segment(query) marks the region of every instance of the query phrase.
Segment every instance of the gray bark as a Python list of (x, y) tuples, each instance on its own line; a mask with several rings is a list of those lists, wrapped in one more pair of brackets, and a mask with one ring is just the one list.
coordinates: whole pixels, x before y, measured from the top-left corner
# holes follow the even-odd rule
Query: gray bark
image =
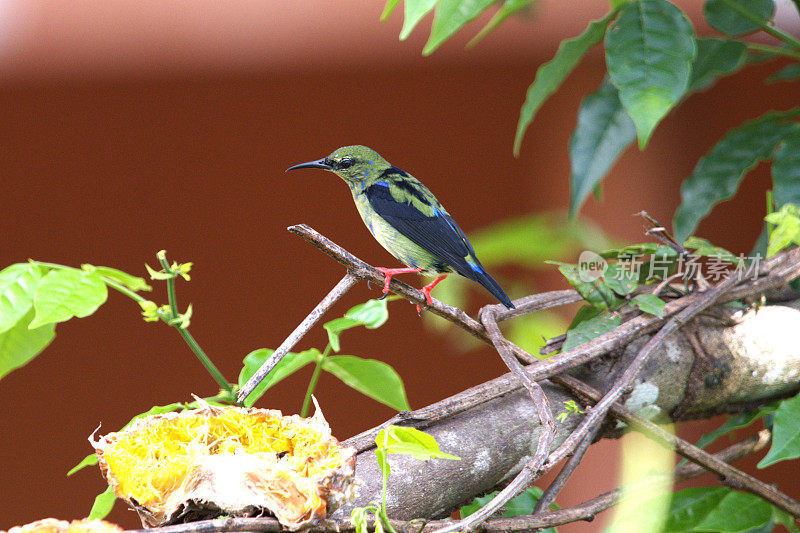
[[(794, 302), (786, 305), (765, 307), (742, 316), (736, 325), (723, 326), (716, 320), (701, 318), (669, 337), (641, 372), (625, 402), (627, 407), (648, 418), (704, 418), (722, 412), (737, 412), (790, 394), (800, 389), (800, 346), (794, 333), (800, 330), (800, 312)], [(404, 456), (390, 455), (391, 474), (389, 480), (388, 513), (392, 518), (407, 519), (418, 517), (436, 518), (446, 516), (463, 504), (514, 476), (535, 451), (539, 430), (534, 404), (521, 386), (510, 393), (436, 423), (424, 429), (435, 438), (443, 451), (462, 457), (460, 461), (434, 460), (423, 462)], [(573, 374), (601, 391), (607, 390), (649, 337), (644, 337), (633, 342), (620, 353), (607, 355), (578, 369)], [(337, 517), (349, 513), (352, 506), (363, 506), (380, 499), (381, 479), (373, 448), (358, 454), (356, 475), (363, 483), (356, 500), (337, 512)], [(575, 398), (550, 382), (542, 382), (555, 416), (564, 410), (564, 402)], [(580, 415), (570, 414), (564, 423), (558, 423), (552, 450), (559, 446), (580, 420)], [(496, 380), (514, 381), (515, 377), (508, 373)]]

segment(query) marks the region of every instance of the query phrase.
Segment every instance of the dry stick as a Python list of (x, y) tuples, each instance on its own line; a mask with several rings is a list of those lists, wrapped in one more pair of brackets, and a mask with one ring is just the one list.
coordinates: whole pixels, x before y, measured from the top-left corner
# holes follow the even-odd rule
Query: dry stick
[(564, 466), (536, 503), (532, 514), (537, 515), (547, 511), (565, 485), (567, 481), (577, 467), (602, 426), (602, 423), (598, 423), (590, 430), (574, 451)]
[(512, 372), (527, 389), (536, 407), (541, 429), (535, 454), (509, 484), (490, 501), (468, 517), (437, 530), (436, 533), (448, 533), (454, 531), (471, 529), (477, 524), (483, 522), (509, 501), (528, 488), (536, 473), (548, 458), (555, 433), (555, 423), (549, 402), (540, 385), (528, 377), (524, 369), (505, 343), (504, 338), (497, 324), (495, 306), (487, 306), (482, 309), (480, 317), (494, 345), (504, 362)]
[[(524, 516), (509, 518), (489, 518), (478, 530), (490, 532), (522, 531), (549, 527), (579, 520), (592, 520), (594, 516), (618, 503), (624, 495), (621, 489), (616, 489), (572, 507), (550, 512), (541, 516)], [(162, 527), (158, 528), (159, 533), (230, 533), (251, 531), (255, 532), (276, 533), (283, 530), (275, 518), (223, 518)], [(770, 430), (762, 430), (757, 434), (749, 437), (724, 449), (713, 456), (721, 461), (730, 462), (763, 449), (770, 440)], [(407, 522), (389, 519), (396, 531), (421, 532), (427, 533), (452, 522), (448, 520), (431, 521), (426, 522), (423, 528), (415, 528)], [(341, 533), (354, 531), (354, 526), (348, 519), (332, 524), (324, 520), (310, 530)], [(679, 482), (705, 473), (704, 469), (692, 463), (676, 468), (675, 479)], [(152, 533), (152, 528), (141, 530), (129, 530), (125, 533)], [(374, 531), (374, 520), (368, 520), (368, 530)], [(657, 477), (649, 481), (658, 482)]]
[[(525, 370), (534, 381), (540, 381), (586, 363), (596, 357), (627, 345), (634, 339), (657, 330), (669, 319), (697, 299), (699, 294), (691, 294), (667, 303), (662, 318), (646, 315), (641, 315), (622, 324), (613, 330), (561, 354), (551, 362), (541, 361), (523, 349), (505, 339), (504, 340), (515, 356), (526, 362), (535, 363)], [(761, 264), (761, 271), (770, 275), (743, 284), (730, 292), (728, 296), (721, 298), (719, 302), (728, 301), (780, 286), (800, 274), (800, 247), (770, 258)], [(306, 225), (302, 224), (287, 228), (316, 247), (324, 253), (345, 266), (351, 274), (365, 280), (383, 283), (383, 274)], [(529, 296), (514, 301), (515, 309), (498, 309), (496, 314), (497, 322), (531, 312), (582, 300), (576, 291), (566, 290)], [(463, 311), (434, 299), (428, 307), (429, 311), (446, 319), (485, 342), (492, 342), (483, 325), (470, 317)], [(425, 305), (424, 296), (421, 292), (397, 280), (392, 280), (391, 290), (414, 303)]]
[[(617, 402), (611, 406), (611, 413), (618, 419), (624, 422), (634, 429), (649, 437), (710, 472), (717, 474), (723, 483), (735, 489), (751, 493), (760, 497), (796, 517), (800, 517), (800, 504), (773, 486), (735, 468), (698, 447), (678, 437), (654, 423), (639, 416), (623, 405)], [(578, 396), (590, 401), (599, 401), (602, 397), (601, 393), (583, 382), (570, 376), (558, 376), (551, 381), (569, 389)]]
[[(722, 282), (713, 289), (699, 294), (693, 294), (667, 304), (664, 315), (679, 314), (669, 322), (671, 330), (679, 327), (678, 317), (684, 323), (716, 300), (727, 301), (780, 286), (800, 274), (800, 249), (794, 249), (771, 258), (763, 264), (761, 270), (766, 276), (744, 283), (736, 289), (731, 289), (734, 277), (730, 276), (726, 282)], [(310, 228), (304, 225), (290, 227), (289, 230), (299, 235), (339, 262), (347, 266), (350, 271), (377, 282), (381, 281), (381, 274), (371, 266), (361, 261)], [(601, 342), (591, 342), (577, 347), (586, 351), (575, 359), (581, 359), (588, 351), (591, 355), (587, 360), (608, 350), (627, 343), (631, 340), (658, 327), (662, 321), (657, 319), (638, 317), (613, 330), (621, 337), (617, 339), (596, 339)], [(487, 340), (485, 330), (473, 320), (463, 321), (466, 314), (459, 310), (436, 301), (431, 307), (432, 311), (455, 323), (483, 340)], [(728, 471), (715, 464), (707, 465), (707, 453), (683, 441), (684, 449), (692, 449), (691, 453), (687, 452), (683, 455), (719, 474), (726, 479), (730, 476), (741, 479), (741, 472), (732, 468)], [(569, 302), (573, 291), (558, 291), (554, 298), (548, 299), (547, 295), (535, 295), (515, 302), (519, 308), (523, 307), (522, 303), (532, 303), (531, 308), (548, 301), (557, 302)], [(774, 494), (767, 492), (765, 498), (793, 514), (797, 510), (796, 503), (778, 491)], [(448, 406), (451, 413), (467, 409), (473, 394), (486, 398), (485, 391), (480, 385), (459, 399), (456, 405)], [(534, 369), (528, 368), (526, 372), (537, 379), (554, 376), (557, 365), (543, 365), (539, 363)], [(398, 281), (394, 291), (412, 301), (418, 303), (422, 301), (421, 293)], [(677, 438), (653, 425), (655, 429), (645, 432), (654, 438), (661, 432), (661, 442), (670, 442), (677, 447)], [(509, 311), (501, 310), (496, 313), (498, 319), (508, 318), (520, 314), (524, 310), (518, 309)], [(510, 348), (519, 356), (521, 351), (528, 358), (533, 359), (529, 354), (503, 339), (506, 346)], [(515, 388), (501, 383), (498, 387), (497, 380), (493, 380), (493, 384), (502, 394)], [(651, 424), (630, 413), (634, 418), (629, 419), (631, 424), (637, 423), (644, 428)], [(372, 438), (372, 430), (352, 438), (349, 442), (364, 441), (368, 434)], [(755, 482), (753, 492), (762, 496), (761, 482), (752, 477)], [(577, 348), (559, 356), (559, 361), (563, 358), (569, 359), (569, 352), (578, 352)], [(637, 358), (647, 354), (647, 344)], [(362, 450), (369, 447), (366, 443), (360, 442)], [(723, 290), (729, 290), (727, 296), (722, 296)], [(410, 418), (415, 419), (418, 412), (412, 413)], [(579, 440), (580, 436), (573, 433), (574, 440)], [(562, 446), (557, 452), (570, 449)], [(609, 404), (603, 407), (608, 410)], [(666, 336), (666, 332), (659, 337)], [(573, 365), (558, 370), (569, 368)]]
[(300, 339), (306, 334), (328, 309), (359, 281), (359, 278), (348, 272), (284, 341), (237, 393), (238, 402), (244, 401), (247, 397)]
[[(575, 506), (559, 510), (551, 511), (545, 514), (490, 519), (484, 524), (483, 531), (489, 533), (515, 531), (531, 531), (578, 521), (592, 521), (596, 515), (619, 503), (627, 496), (623, 489), (617, 488)], [(711, 456), (716, 460), (730, 462), (763, 449), (770, 440), (770, 431), (765, 429)], [(703, 467), (689, 463), (675, 469), (674, 480), (681, 481), (699, 476), (707, 471)], [(662, 477), (654, 476), (636, 485), (644, 489), (654, 484), (662, 483)]]

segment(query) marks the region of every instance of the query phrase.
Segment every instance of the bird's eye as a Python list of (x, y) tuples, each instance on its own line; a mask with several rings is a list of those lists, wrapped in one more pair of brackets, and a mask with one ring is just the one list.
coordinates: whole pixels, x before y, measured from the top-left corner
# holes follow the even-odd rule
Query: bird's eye
[(352, 158), (344, 158), (339, 161), (339, 162), (337, 166), (341, 169), (345, 169), (350, 167), (352, 166), (354, 162)]

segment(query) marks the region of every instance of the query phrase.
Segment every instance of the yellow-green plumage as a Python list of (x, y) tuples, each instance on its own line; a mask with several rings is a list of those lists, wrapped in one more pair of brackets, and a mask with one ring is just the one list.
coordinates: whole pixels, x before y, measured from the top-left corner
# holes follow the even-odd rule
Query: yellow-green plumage
[(373, 150), (364, 146), (347, 146), (337, 150), (325, 158), (294, 166), (287, 170), (306, 168), (319, 168), (332, 171), (341, 177), (350, 187), (357, 208), (366, 226), (379, 243), (396, 258), (409, 267), (431, 274), (456, 272), (481, 284), (508, 308), (514, 305), (499, 285), (481, 266), (471, 245), (462, 231), (436, 198), (419, 180), (389, 163)]

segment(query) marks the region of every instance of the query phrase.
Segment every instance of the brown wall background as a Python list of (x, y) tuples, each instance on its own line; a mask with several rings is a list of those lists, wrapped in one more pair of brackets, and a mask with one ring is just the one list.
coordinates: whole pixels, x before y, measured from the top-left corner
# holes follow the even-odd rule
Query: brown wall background
[[(155, 251), (166, 249), (171, 260), (194, 261), (191, 283), (178, 283), (178, 301), (193, 304), (192, 333), (232, 382), (246, 353), (260, 347), (276, 347), (344, 272), (338, 265), (284, 230), (289, 224), (307, 223), (370, 263), (390, 265), (391, 259), (367, 234), (342, 183), (334, 175), (317, 172), (283, 174), (289, 165), (324, 156), (338, 146), (359, 143), (374, 147), (396, 165), (424, 180), (468, 233), (509, 216), (567, 207), (568, 143), (580, 98), (599, 84), (603, 73), (600, 55), (589, 57), (539, 113), (525, 140), (522, 156), (514, 160), (510, 151), (520, 106), (537, 65), (551, 57), (560, 38), (577, 33), (587, 17), (601, 13), (603, 2), (586, 2), (579, 12), (563, 13), (545, 1), (539, 15), (509, 22), (473, 51), (461, 50), (469, 31), (429, 58), (419, 56), (429, 21), (405, 43), (396, 42), (401, 16), (379, 25), (380, 6), (349, 1), (298, 8), (260, 2), (175, 4), (168, 10), (152, 3), (85, 3), (59, 9), (48, 2), (32, 2), (18, 16), (31, 26), (17, 25), (0, 56), (5, 74), (0, 77), (0, 268), (30, 258), (76, 266), (87, 261), (145, 275), (143, 263), (156, 264)], [(93, 468), (66, 479), (65, 472), (91, 451), (86, 438), (102, 422), (101, 432), (113, 431), (150, 406), (215, 394), (217, 388), (177, 335), (164, 325), (141, 322), (138, 305), (112, 293), (95, 316), (58, 325), (56, 341), (39, 357), (0, 382), (0, 530), (48, 516), (69, 519), (84, 517), (105, 483)], [(607, 231), (628, 240), (641, 240), (641, 223), (630, 215), (643, 209), (668, 222), (679, 200), (678, 184), (726, 129), (769, 109), (796, 105), (797, 84), (760, 85), (771, 66), (756, 66), (690, 99), (658, 128), (647, 152), (629, 151), (605, 183), (602, 204), (591, 200), (583, 212)], [(411, 307), (398, 302), (390, 306), (391, 320), (378, 331), (345, 333), (342, 352), (381, 359), (399, 369), (413, 408), (424, 406), (504, 372), (497, 356), (487, 349), (461, 353), (423, 326)], [(736, 252), (747, 252), (760, 229), (760, 203), (770, 175), (763, 165), (746, 179), (744, 190), (705, 221), (698, 233)], [(342, 439), (391, 417), (391, 411), (323, 375), (317, 395), (335, 434)], [(613, 486), (617, 442), (596, 445), (562, 497), (562, 505), (575, 503)], [(258, 405), (296, 413), (310, 369), (273, 388)], [(377, 293), (360, 285), (339, 304), (331, 318)], [(140, 526), (134, 514), (119, 505), (110, 518), (129, 528)], [(297, 348), (324, 345), (324, 333), (317, 327)], [(551, 275), (535, 281), (543, 290), (567, 285)], [(601, 520), (564, 530), (601, 530)], [(167, 301), (163, 288), (156, 283), (153, 300)], [(681, 431), (696, 438), (704, 429), (690, 425)], [(766, 474), (772, 480), (783, 470), (779, 465)]]

